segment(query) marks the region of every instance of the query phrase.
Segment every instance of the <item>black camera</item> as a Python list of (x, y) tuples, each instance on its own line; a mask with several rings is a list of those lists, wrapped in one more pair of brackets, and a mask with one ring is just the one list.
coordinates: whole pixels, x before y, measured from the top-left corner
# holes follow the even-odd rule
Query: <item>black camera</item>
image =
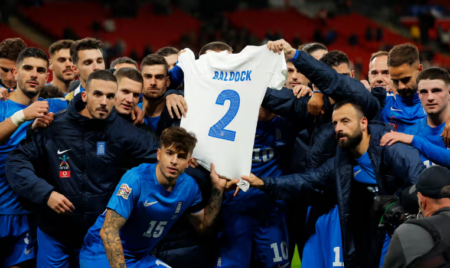
[(410, 219), (416, 218), (416, 214), (412, 214), (407, 212), (404, 208), (399, 202), (399, 198), (394, 195), (380, 195), (375, 197), (373, 205), (372, 216), (374, 220), (378, 221), (378, 227), (387, 231), (389, 235), (392, 235), (395, 229), (406, 221)]

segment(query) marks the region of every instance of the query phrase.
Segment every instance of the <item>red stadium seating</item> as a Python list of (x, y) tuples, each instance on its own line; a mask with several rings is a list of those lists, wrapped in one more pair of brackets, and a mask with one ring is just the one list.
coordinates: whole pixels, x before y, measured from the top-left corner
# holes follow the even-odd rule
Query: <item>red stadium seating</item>
[[(129, 55), (135, 48), (139, 54), (143, 52), (144, 46), (148, 44), (155, 48), (159, 48), (165, 46), (178, 42), (181, 35), (185, 33), (198, 32), (200, 22), (178, 9), (174, 9), (172, 14), (168, 16), (161, 16), (153, 15), (151, 6), (145, 5), (139, 9), (136, 19), (122, 18), (114, 19), (116, 28), (116, 31), (112, 33), (100, 32), (97, 37), (113, 45), (120, 39), (124, 40), (126, 44), (125, 54)], [(82, 38), (91, 36), (92, 37), (96, 36), (92, 29), (93, 22), (96, 21), (103, 25), (104, 20), (108, 18), (109, 10), (102, 7), (99, 3), (91, 2), (74, 2), (57, 1), (53, 2), (47, 2), (41, 7), (22, 8), (21, 11), (28, 18), (41, 26), (57, 37), (62, 37), (63, 30), (69, 26), (76, 34)], [(70, 17), (68, 14), (67, 10), (70, 10)]]
[(0, 42), (8, 38), (21, 38), (26, 43), (28, 47), (37, 47), (43, 49), (47, 54), (47, 48), (44, 48), (28, 40), (23, 36), (20, 34), (19, 34), (12, 29), (7, 25), (3, 24), (0, 24)]

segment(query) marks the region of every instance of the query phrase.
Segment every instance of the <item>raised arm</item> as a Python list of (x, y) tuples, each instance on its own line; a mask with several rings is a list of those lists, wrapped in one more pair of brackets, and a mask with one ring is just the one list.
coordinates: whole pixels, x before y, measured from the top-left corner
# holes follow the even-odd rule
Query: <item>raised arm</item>
[(196, 230), (201, 234), (206, 234), (211, 233), (212, 228), (214, 225), (218, 214), (219, 214), (222, 202), (223, 194), (227, 181), (226, 179), (220, 177), (215, 171), (214, 165), (211, 163), (211, 173), (210, 175), (212, 184), (213, 184), (210, 198), (205, 208), (196, 213), (192, 213), (187, 216), (189, 221)]
[(124, 254), (122, 244), (119, 233), (121, 228), (125, 225), (126, 219), (111, 209), (107, 209), (105, 217), (104, 223), (100, 232), (100, 236), (102, 240), (109, 263), (112, 268), (124, 268), (126, 267)]
[(363, 83), (348, 76), (342, 74), (338, 74), (333, 68), (317, 60), (307, 53), (303, 51), (294, 49), (284, 40), (273, 41), (268, 43), (268, 48), (272, 50), (281, 52), (283, 49), (287, 59), (290, 59), (299, 72), (309, 79), (320, 91), (337, 102), (348, 99), (353, 100), (360, 104), (363, 108), (365, 114), (369, 120), (373, 119), (378, 113), (381, 107), (378, 98), (374, 97), (366, 88)]
[(33, 120), (37, 118), (43, 118), (47, 114), (49, 109), (49, 105), (47, 101), (37, 101), (26, 108), (22, 110), (18, 111), (9, 118), (4, 121), (0, 123), (0, 144), (5, 143), (14, 133), (21, 125), (27, 121)]

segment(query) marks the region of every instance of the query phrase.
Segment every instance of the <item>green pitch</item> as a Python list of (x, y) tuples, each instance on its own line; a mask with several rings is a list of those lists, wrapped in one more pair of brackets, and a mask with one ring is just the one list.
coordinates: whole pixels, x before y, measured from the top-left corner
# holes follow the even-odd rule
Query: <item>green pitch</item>
[(298, 253), (297, 247), (296, 245), (294, 256), (292, 261), (291, 268), (299, 268), (301, 267), (301, 263)]

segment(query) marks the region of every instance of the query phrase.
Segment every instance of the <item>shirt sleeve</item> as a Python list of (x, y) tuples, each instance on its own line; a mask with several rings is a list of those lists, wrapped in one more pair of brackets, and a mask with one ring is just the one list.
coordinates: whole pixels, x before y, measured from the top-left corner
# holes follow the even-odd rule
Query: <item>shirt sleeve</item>
[(139, 198), (140, 188), (139, 179), (139, 175), (134, 172), (134, 168), (125, 174), (117, 186), (107, 206), (107, 208), (111, 209), (123, 217), (128, 220), (132, 212), (134, 207), (137, 203)]
[(184, 73), (182, 69), (179, 65), (175, 65), (169, 72), (170, 86), (170, 88), (177, 88), (183, 83), (184, 79)]
[(55, 113), (56, 113), (62, 110), (67, 109), (67, 100), (63, 98), (54, 98), (52, 99), (47, 99), (45, 100), (49, 102), (49, 111)]
[(272, 76), (272, 78), (268, 86), (270, 88), (277, 89), (279, 90), (285, 85), (287, 77), (287, 67), (285, 57), (283, 52), (282, 54), (278, 56), (276, 67)]
[(432, 143), (426, 141), (418, 135), (414, 135), (411, 145), (418, 149), (422, 154), (425, 158), (436, 164), (447, 167), (450, 167), (450, 150), (438, 146)]
[(190, 207), (187, 210), (188, 213), (194, 213), (194, 214), (199, 212), (203, 209), (202, 198), (201, 192), (199, 187), (197, 185), (197, 189), (194, 200)]

